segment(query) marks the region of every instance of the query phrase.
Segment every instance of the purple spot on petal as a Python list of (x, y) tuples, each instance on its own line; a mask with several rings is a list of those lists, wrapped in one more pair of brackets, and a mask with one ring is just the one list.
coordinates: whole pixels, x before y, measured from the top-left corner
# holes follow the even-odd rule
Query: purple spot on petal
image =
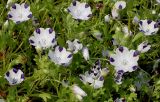
[(100, 65), (100, 60), (97, 60), (95, 63), (95, 65)]
[(123, 52), (124, 48), (123, 47), (119, 47), (119, 51), (122, 52)]
[(80, 79), (83, 80), (82, 76), (79, 76)]
[(119, 9), (122, 9), (122, 5), (119, 5)]
[(56, 42), (55, 41), (54, 37), (52, 40), (52, 43)]
[(10, 73), (11, 72), (6, 72), (6, 76), (9, 77)]
[(85, 8), (88, 8), (90, 6), (87, 4), (85, 4)]
[(68, 12), (72, 12), (68, 9), (67, 10)]
[(139, 67), (137, 66), (134, 66), (132, 67), (134, 71), (135, 70)]
[(152, 21), (153, 20), (147, 20), (147, 22), (149, 25)]
[(13, 9), (16, 9), (16, 5), (14, 3), (12, 6)]
[(156, 23), (155, 25), (154, 23), (154, 28), (158, 28), (158, 23)]
[(29, 7), (29, 5), (25, 3), (24, 6), (25, 9)]
[(99, 79), (101, 81), (105, 80), (104, 79), (102, 75)]
[(59, 51), (61, 52), (63, 49), (64, 48), (59, 46)]
[(21, 79), (24, 79), (24, 74), (22, 74), (21, 77)]
[(40, 34), (40, 29), (38, 27), (36, 30), (36, 33)]
[(50, 28), (49, 30), (49, 34), (51, 34), (53, 31), (54, 30)]
[(124, 72), (123, 70), (120, 70), (116, 73), (121, 74), (125, 73)]
[(110, 62), (114, 62), (115, 61), (111, 56), (110, 58)]
[(95, 76), (99, 73), (94, 73), (94, 77)]
[(72, 56), (72, 54), (71, 54), (66, 58), (71, 58)]
[(19, 71), (15, 68), (13, 68), (13, 72), (16, 73)]
[(135, 57), (139, 55), (141, 53), (139, 51), (135, 51), (133, 55), (133, 57)]
[(29, 42), (33, 44), (35, 42), (33, 40), (29, 40)]
[(90, 74), (95, 72), (92, 70), (91, 69)]
[(8, 14), (8, 18), (12, 18), (12, 15), (10, 14)]
[(92, 17), (92, 14), (90, 14), (86, 17)]
[(30, 14), (29, 13), (28, 18), (32, 18), (32, 14)]
[(67, 65), (65, 63), (61, 63), (62, 67), (63, 66)]
[(141, 21), (139, 23), (142, 27), (143, 22)]
[(20, 24), (20, 21), (17, 21), (16, 24)]
[(76, 1), (74, 1), (72, 2), (73, 6), (76, 6)]
[(78, 41), (76, 42), (79, 44), (82, 42)]
[(100, 70), (100, 67), (98, 67), (97, 70)]
[(149, 45), (145, 45), (144, 44), (143, 49), (147, 47)]

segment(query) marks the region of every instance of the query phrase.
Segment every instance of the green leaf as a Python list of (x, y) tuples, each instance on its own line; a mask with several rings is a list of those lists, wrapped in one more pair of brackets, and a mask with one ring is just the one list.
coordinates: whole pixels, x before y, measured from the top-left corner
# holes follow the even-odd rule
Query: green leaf
[(138, 40), (145, 35), (141, 32), (137, 34), (136, 34), (133, 39), (132, 42), (132, 43)]
[(51, 95), (47, 93), (42, 93), (37, 96), (41, 98), (46, 102), (47, 102), (47, 99), (51, 99)]

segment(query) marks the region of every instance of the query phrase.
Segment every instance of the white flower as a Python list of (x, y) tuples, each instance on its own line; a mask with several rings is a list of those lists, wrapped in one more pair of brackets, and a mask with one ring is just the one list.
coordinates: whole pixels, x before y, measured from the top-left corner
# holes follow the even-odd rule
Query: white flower
[(122, 84), (122, 77), (124, 73), (124, 71), (123, 70), (119, 70), (119, 71), (115, 73), (115, 82), (118, 84)]
[(110, 20), (110, 15), (109, 14), (104, 17), (105, 22), (109, 22)]
[(65, 51), (67, 50), (63, 47), (57, 46), (55, 49), (55, 51), (51, 51), (51, 49), (48, 54), (48, 55), (52, 62), (53, 61), (55, 64), (67, 66), (71, 63), (73, 56), (72, 58), (72, 53), (68, 51)]
[(140, 20), (139, 19), (136, 15), (133, 19), (132, 23), (134, 24), (138, 24)]
[(72, 15), (74, 19), (87, 20), (91, 17), (92, 14), (91, 9), (89, 5), (85, 3), (81, 3), (77, 1), (73, 1), (71, 5), (70, 6), (69, 8), (68, 6), (68, 12)]
[(119, 17), (119, 13), (117, 9), (115, 8), (113, 8), (111, 12), (112, 16), (113, 19), (117, 19)]
[(127, 101), (123, 98), (118, 98), (113, 102), (125, 102)]
[(24, 79), (24, 73), (19, 69), (14, 68), (6, 72), (5, 77), (8, 81), (10, 85), (16, 85), (21, 83)]
[(9, 12), (8, 13), (8, 18), (12, 20), (13, 20), (13, 22), (17, 23), (17, 24), (22, 22), (25, 21), (30, 20), (28, 19), (32, 18), (32, 11), (31, 13), (30, 8), (28, 4), (22, 3), (21, 5), (16, 3), (12, 5)]
[(83, 46), (78, 39), (76, 39), (72, 42), (68, 40), (66, 43), (68, 44), (68, 50), (70, 50), (75, 54), (76, 53), (83, 48)]
[(130, 72), (135, 71), (138, 67), (138, 62), (137, 62), (139, 58), (139, 52), (134, 50), (128, 50), (128, 48), (124, 47), (120, 47), (116, 49), (115, 54), (111, 54), (110, 57), (110, 63), (115, 66), (116, 73), (117, 72), (121, 70), (125, 72)]
[(126, 6), (126, 2), (124, 1), (117, 1), (114, 5), (114, 6), (117, 10), (120, 9), (124, 9)]
[(158, 4), (159, 3), (160, 5), (160, 0), (156, 0)]
[(5, 102), (5, 100), (4, 99), (0, 99), (0, 102)]
[(82, 52), (83, 56), (85, 60), (89, 60), (89, 51), (87, 47), (83, 47)]
[(150, 49), (151, 45), (150, 44), (149, 46), (147, 42), (143, 42), (138, 46), (137, 50), (141, 52), (141, 53), (145, 53), (146, 52)]
[(156, 34), (159, 29), (158, 26), (157, 22), (155, 22), (151, 20), (140, 20), (139, 25), (139, 27), (140, 25), (139, 30), (142, 32), (146, 35), (151, 35)]
[(124, 31), (125, 36), (131, 36), (132, 34), (133, 33), (129, 30), (127, 26), (124, 26), (122, 29), (123, 33)]
[(103, 87), (104, 79), (103, 75), (107, 74), (109, 71), (106, 69), (101, 69), (100, 61), (98, 61), (100, 60), (96, 61), (94, 66), (92, 67), (90, 71), (86, 71), (84, 75), (82, 74), (78, 75), (80, 76), (80, 80), (85, 84), (89, 84), (91, 86), (95, 89), (97, 89)]
[(82, 100), (83, 97), (87, 96), (87, 95), (80, 87), (75, 84), (71, 87), (71, 88), (73, 92), (77, 98), (77, 99)]
[(57, 43), (55, 37), (55, 31), (50, 28), (45, 28), (47, 29), (41, 28), (37, 28), (34, 32), (34, 36), (31, 36), (29, 39), (29, 43), (37, 48), (41, 48), (45, 49), (50, 47), (54, 47)]

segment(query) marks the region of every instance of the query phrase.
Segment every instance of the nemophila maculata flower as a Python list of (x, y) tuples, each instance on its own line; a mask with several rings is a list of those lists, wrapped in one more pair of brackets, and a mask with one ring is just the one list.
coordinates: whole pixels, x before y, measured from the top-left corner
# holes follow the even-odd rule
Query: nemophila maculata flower
[(144, 53), (148, 51), (151, 47), (152, 46), (147, 43), (149, 42), (143, 42), (139, 45), (138, 46), (137, 50), (141, 52), (142, 53)]
[(111, 12), (113, 19), (117, 19), (119, 16), (119, 10), (121, 10), (125, 8), (126, 6), (126, 2), (124, 1), (117, 1), (114, 5)]
[(123, 98), (118, 98), (113, 102), (125, 102), (127, 101)]
[(137, 16), (135, 16), (132, 21), (133, 24), (138, 24), (140, 20), (139, 19)]
[(115, 19), (117, 19), (119, 17), (119, 13), (117, 9), (116, 8), (112, 8), (111, 15), (112, 13), (112, 18)]
[(23, 80), (24, 82), (24, 73), (19, 69), (14, 68), (10, 70), (5, 73), (5, 77), (8, 81), (10, 85), (15, 85), (20, 84)]
[(124, 73), (124, 71), (123, 70), (119, 70), (119, 71), (115, 73), (115, 81), (117, 84), (121, 84), (122, 82), (122, 77)]
[(160, 0), (156, 0), (158, 4), (159, 3), (160, 5)]
[(104, 76), (110, 71), (106, 68), (103, 68), (102, 70), (101, 65), (99, 59), (98, 61), (96, 61), (94, 65), (90, 70), (85, 72), (84, 74), (80, 74), (79, 77), (80, 75), (80, 80), (85, 84), (89, 84), (91, 86), (95, 89), (97, 89), (103, 87), (104, 80)]
[(104, 19), (105, 22), (109, 22), (110, 20), (110, 15), (109, 14), (105, 16)]
[(30, 20), (28, 19), (32, 18), (32, 12), (30, 10), (30, 6), (28, 4), (24, 3), (20, 4), (22, 5), (16, 3), (14, 4), (10, 7), (10, 11), (8, 13), (8, 18), (14, 22), (18, 24), (25, 21)]
[(69, 50), (73, 52), (75, 54), (80, 50), (84, 47), (83, 46), (81, 42), (77, 39), (76, 39), (73, 41), (68, 40), (66, 43), (68, 44), (68, 49), (66, 50)]
[(68, 11), (72, 16), (74, 19), (83, 20), (87, 20), (92, 16), (91, 7), (86, 3), (81, 3), (78, 1), (73, 1), (71, 5), (68, 7)]
[(114, 5), (114, 6), (117, 10), (121, 10), (125, 8), (126, 6), (126, 2), (124, 1), (117, 1)]
[(89, 60), (89, 51), (87, 47), (83, 47), (82, 52), (82, 54), (84, 58), (86, 61)]
[(54, 47), (57, 43), (55, 36), (55, 31), (51, 28), (45, 28), (47, 29), (42, 28), (38, 28), (34, 31), (34, 35), (29, 38), (29, 43), (37, 48), (41, 48), (46, 49), (47, 48)]
[(139, 25), (139, 30), (145, 34), (146, 35), (152, 35), (157, 33), (159, 29), (158, 27), (158, 23), (154, 21), (150, 20), (140, 20)]
[(86, 92), (82, 90), (78, 85), (74, 84), (75, 85), (71, 86), (71, 89), (75, 95), (77, 99), (82, 100), (83, 98), (84, 97), (88, 95), (85, 93)]
[(130, 50), (126, 47), (121, 46), (116, 49), (115, 54), (111, 54), (110, 57), (110, 62), (115, 68), (116, 72), (121, 71), (126, 72), (130, 72), (135, 71), (138, 67), (138, 62), (137, 62), (139, 58), (139, 53), (141, 52), (134, 50)]
[(48, 54), (48, 56), (50, 59), (52, 61), (56, 64), (60, 65), (67, 66), (71, 63), (73, 57), (72, 53), (68, 51), (63, 47), (57, 46), (54, 51), (50, 50)]

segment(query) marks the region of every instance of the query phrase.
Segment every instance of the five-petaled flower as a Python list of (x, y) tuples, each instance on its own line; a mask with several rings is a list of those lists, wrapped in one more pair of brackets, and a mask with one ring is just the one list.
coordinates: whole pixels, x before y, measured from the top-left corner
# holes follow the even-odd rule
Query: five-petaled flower
[(122, 47), (117, 48), (115, 52), (115, 54), (111, 54), (110, 57), (110, 62), (114, 67), (115, 65), (115, 68), (116, 72), (120, 71), (120, 70), (124, 72), (130, 72), (135, 71), (138, 67), (138, 62), (137, 62), (139, 58), (139, 51), (132, 50), (128, 50), (128, 48), (124, 47), (120, 46)]
[(124, 1), (117, 1), (114, 5), (111, 12), (112, 14), (113, 19), (117, 19), (119, 16), (119, 10), (121, 10), (125, 8), (126, 6), (126, 2)]
[(126, 6), (126, 2), (124, 1), (117, 1), (114, 5), (114, 7), (118, 10), (124, 9)]
[(138, 46), (137, 50), (141, 52), (141, 53), (145, 53), (146, 52), (150, 49), (151, 45), (148, 44), (148, 42), (143, 42)]
[(82, 52), (82, 54), (84, 58), (86, 61), (89, 60), (89, 51), (87, 47), (83, 47)]
[(49, 28), (43, 29), (45, 28), (37, 28), (34, 32), (34, 36), (31, 36), (29, 39), (29, 43), (37, 48), (41, 48), (46, 49), (47, 48), (54, 47), (57, 43), (55, 37), (55, 31), (53, 29)]
[(95, 89), (97, 89), (103, 87), (104, 80), (104, 76), (110, 71), (106, 68), (101, 69), (101, 65), (99, 60), (97, 61), (96, 61), (94, 66), (89, 70), (91, 71), (86, 71), (83, 76), (83, 74), (78, 75), (80, 76), (80, 80), (85, 84), (89, 84), (90, 85)]
[(75, 83), (72, 87), (71, 85), (71, 89), (75, 95), (77, 99), (82, 100), (83, 98), (84, 97), (88, 95), (77, 85)]
[(75, 55), (79, 50), (80, 50), (84, 47), (83, 46), (81, 42), (77, 39), (76, 38), (73, 42), (69, 40), (66, 42), (68, 45), (68, 50), (72, 51)]
[(28, 19), (32, 18), (32, 12), (30, 10), (30, 6), (28, 4), (24, 3), (20, 4), (22, 5), (16, 3), (12, 5), (9, 12), (8, 13), (8, 18), (12, 20), (13, 20), (13, 22), (17, 23), (17, 24), (22, 22), (25, 21), (30, 20)]
[(88, 4), (84, 3), (81, 3), (77, 1), (73, 1), (71, 5), (70, 6), (69, 8), (68, 6), (68, 12), (72, 15), (74, 19), (83, 20), (88, 20), (92, 15), (91, 8)]
[(60, 65), (67, 66), (71, 63), (73, 56), (71, 52), (67, 51), (66, 50), (64, 47), (57, 46), (55, 49), (55, 51), (50, 51), (52, 50), (49, 51), (48, 56), (51, 60), (52, 61), (56, 64)]
[(139, 25), (139, 27), (140, 25), (139, 30), (142, 32), (146, 35), (151, 35), (156, 34), (159, 29), (158, 27), (158, 23), (154, 21), (150, 20), (140, 20)]
[(16, 85), (21, 83), (24, 79), (24, 73), (19, 69), (14, 68), (10, 70), (5, 73), (5, 77), (8, 81), (10, 85)]

